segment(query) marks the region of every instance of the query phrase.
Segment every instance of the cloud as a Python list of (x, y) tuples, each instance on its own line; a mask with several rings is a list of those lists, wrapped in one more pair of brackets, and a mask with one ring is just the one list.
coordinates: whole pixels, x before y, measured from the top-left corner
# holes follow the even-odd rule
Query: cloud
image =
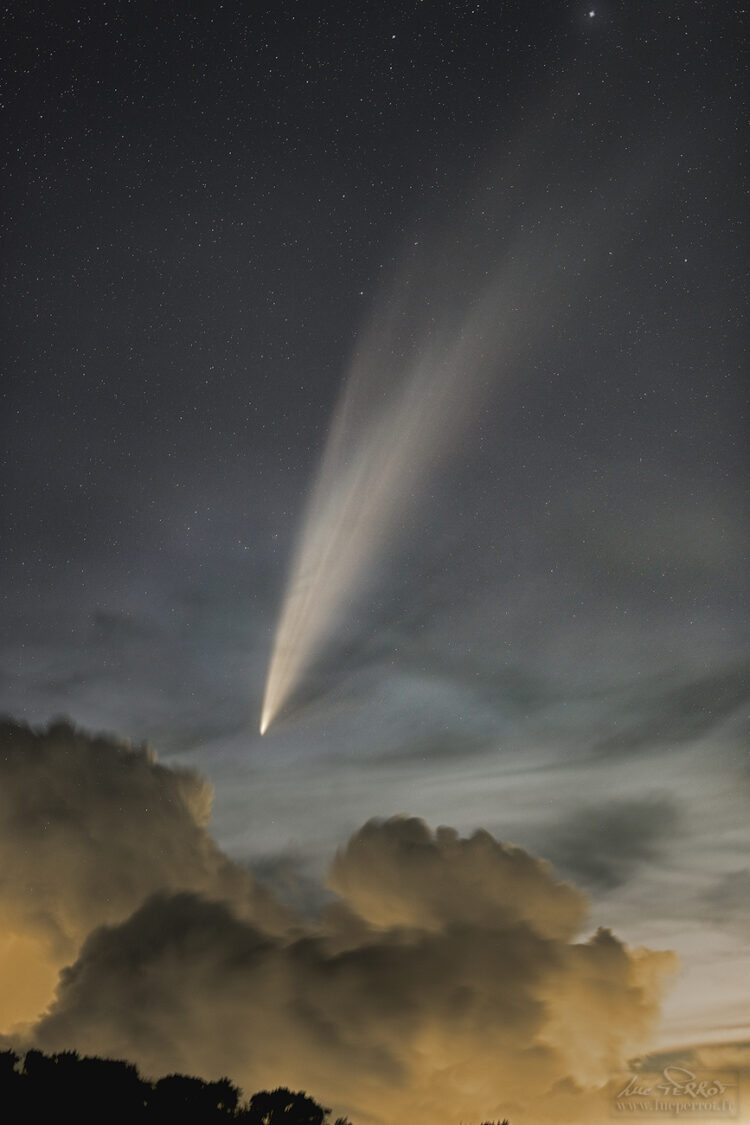
[(717, 1067), (740, 1068), (746, 1071), (745, 1079), (750, 1082), (750, 1041), (732, 1042), (699, 1045), (693, 1048), (692, 1056), (698, 1064), (707, 1067)]
[(750, 869), (745, 868), (726, 873), (713, 887), (706, 892), (704, 897), (715, 918), (737, 924), (744, 930), (750, 913)]
[(548, 865), (520, 849), (497, 842), (488, 832), (480, 831), (464, 840), (451, 828), (439, 828), (434, 836), (421, 820), (395, 818), (385, 822), (369, 821), (336, 856), (331, 870), (330, 885), (372, 928), (414, 926), (437, 932), (453, 925), (471, 925), (494, 931), (523, 923), (545, 938), (569, 940), (580, 930), (587, 911), (583, 894), (567, 884), (554, 882)]
[[(0, 853), (3, 875), (0, 885), (0, 915), (5, 939), (0, 951), (5, 979), (24, 973), (29, 958), (38, 960), (47, 979), (75, 956), (83, 940), (95, 926), (123, 921), (155, 891), (194, 890), (230, 901), (241, 916), (263, 914), (267, 922), (283, 925), (283, 912), (247, 872), (229, 860), (220, 850), (206, 828), (211, 815), (212, 787), (195, 772), (163, 767), (149, 748), (135, 748), (108, 735), (92, 736), (61, 720), (40, 731), (7, 719), (0, 724)], [(7, 994), (3, 1024), (36, 1014), (37, 997), (26, 1011), (23, 995), (17, 993), (14, 1002)]]
[(660, 853), (663, 843), (671, 837), (678, 817), (676, 805), (669, 797), (618, 799), (575, 810), (552, 837), (549, 850), (555, 855), (556, 865), (563, 871), (589, 885), (611, 890), (627, 882), (639, 867), (654, 860)]
[[(672, 1099), (683, 1104), (692, 1102), (689, 1113), (693, 1120), (709, 1120), (701, 1111), (707, 1100), (725, 1104), (722, 1116), (736, 1120), (739, 1107), (746, 1105), (750, 1090), (750, 1040), (727, 1041), (723, 1039), (714, 1042), (688, 1044), (679, 1047), (652, 1052), (636, 1060), (630, 1074), (638, 1073), (644, 1085), (652, 1086), (656, 1098), (663, 1097), (664, 1087), (671, 1090)], [(693, 1082), (694, 1095), (683, 1095), (679, 1087), (686, 1082)], [(715, 1091), (718, 1083), (726, 1084), (726, 1089), (717, 1097)], [(730, 1030), (726, 1026), (722, 1031), (726, 1033)]]
[[(316, 917), (290, 917), (254, 879), (220, 852), (207, 831), (211, 789), (196, 774), (164, 768), (147, 752), (58, 723), (42, 733), (8, 723), (4, 728), (2, 848), (24, 850), (23, 871), (3, 886), (3, 908), (19, 929), (74, 950), (46, 1013), (26, 1033), (23, 1044), (130, 1058), (149, 1075), (179, 1070), (214, 1078), (228, 1073), (248, 1091), (283, 1084), (305, 1089), (364, 1125), (406, 1120), (451, 1123), (511, 1115), (516, 1122), (596, 1121), (605, 1084), (633, 1053), (648, 1048), (672, 955), (629, 949), (607, 929), (581, 940), (587, 903), (580, 890), (556, 880), (550, 865), (479, 830), (468, 837), (405, 816), (366, 823), (334, 857), (329, 873), (329, 900)], [(20, 887), (35, 878), (25, 906)]]
[(750, 662), (743, 660), (733, 662), (704, 675), (687, 677), (672, 685), (658, 687), (643, 698), (631, 700), (629, 709), (636, 712), (635, 717), (622, 716), (620, 729), (602, 742), (601, 749), (609, 753), (652, 751), (655, 746), (682, 744), (699, 738), (735, 720), (741, 733), (746, 732), (747, 726), (743, 711), (750, 699)]
[(236, 918), (227, 906), (189, 894), (154, 897), (121, 926), (101, 928), (87, 941), (76, 964), (64, 972), (55, 1006), (34, 1031), (35, 1042), (49, 1051), (72, 1045), (81, 1051), (126, 1055), (150, 1073), (183, 1070), (216, 1077), (228, 1071), (248, 1090), (287, 1081), (364, 1120), (428, 1119), (439, 1122), (501, 1114), (513, 1106), (516, 1115), (553, 1098), (560, 1082), (581, 1089), (578, 1112), (587, 1108), (585, 1089), (603, 1084), (635, 1048), (645, 1043), (656, 1012), (654, 979), (666, 968), (662, 955), (631, 953), (606, 930), (581, 944), (546, 940), (531, 925), (515, 924), (488, 930), (480, 925), (452, 925), (437, 933), (419, 929), (383, 931), (376, 936), (354, 918), (347, 923), (334, 913), (323, 930), (283, 942)]

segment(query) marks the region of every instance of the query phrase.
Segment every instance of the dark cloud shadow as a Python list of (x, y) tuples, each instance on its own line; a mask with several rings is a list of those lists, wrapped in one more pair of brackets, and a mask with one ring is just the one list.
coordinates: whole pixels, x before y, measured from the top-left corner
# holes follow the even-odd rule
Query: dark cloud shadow
[(657, 859), (674, 835), (679, 823), (678, 807), (674, 801), (665, 796), (610, 800), (598, 806), (583, 806), (570, 815), (548, 839), (546, 850), (560, 871), (590, 887), (606, 891), (614, 890), (629, 881), (639, 869)]

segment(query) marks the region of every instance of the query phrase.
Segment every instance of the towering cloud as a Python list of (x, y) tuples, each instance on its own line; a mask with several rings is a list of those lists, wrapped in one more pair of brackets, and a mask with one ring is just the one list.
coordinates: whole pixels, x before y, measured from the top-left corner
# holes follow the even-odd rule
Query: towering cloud
[[(29, 795), (23, 831), (16, 815), (3, 815), (3, 848), (14, 848), (26, 837), (30, 851), (44, 852), (43, 833), (55, 840), (54, 858), (39, 858), (40, 877), (25, 911), (19, 906), (20, 877), (11, 896), (17, 924), (69, 946), (89, 928), (69, 967), (63, 970), (50, 1008), (27, 1037), (46, 1050), (70, 1049), (130, 1057), (148, 1074), (180, 1069), (215, 1078), (227, 1072), (248, 1090), (280, 1084), (306, 1089), (362, 1124), (410, 1120), (448, 1125), (509, 1115), (517, 1122), (597, 1120), (597, 1092), (633, 1052), (646, 1048), (657, 1013), (661, 984), (671, 965), (671, 955), (629, 950), (607, 930), (578, 941), (587, 905), (580, 891), (556, 880), (549, 865), (480, 831), (467, 839), (407, 817), (368, 822), (334, 858), (329, 882), (337, 900), (316, 919), (286, 919), (281, 908), (214, 845), (205, 827), (210, 794), (199, 778), (159, 766), (151, 755), (57, 726), (42, 734), (8, 727), (5, 732), (17, 793)], [(145, 807), (160, 814), (152, 829)], [(102, 892), (111, 870), (109, 897)]]
[(38, 1013), (60, 968), (74, 958), (84, 938), (98, 925), (122, 922), (155, 891), (190, 890), (230, 901), (239, 917), (263, 915), (267, 924), (284, 925), (283, 912), (244, 870), (228, 860), (208, 832), (213, 791), (207, 781), (186, 770), (164, 768), (148, 748), (136, 748), (108, 736), (91, 736), (60, 720), (41, 732), (8, 720), (0, 723), (0, 918), (2, 922), (0, 964), (6, 985), (0, 1017), (0, 1029)]

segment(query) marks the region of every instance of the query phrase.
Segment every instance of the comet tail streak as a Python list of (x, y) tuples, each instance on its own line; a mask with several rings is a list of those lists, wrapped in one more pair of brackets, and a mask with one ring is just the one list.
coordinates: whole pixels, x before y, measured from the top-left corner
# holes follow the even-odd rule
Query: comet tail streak
[(260, 730), (264, 734), (287, 700), (362, 580), (395, 532), (400, 519), (430, 467), (436, 462), (475, 397), (476, 378), (485, 362), (482, 351), (494, 306), (487, 298), (466, 331), (439, 345), (427, 341), (411, 366), (381, 404), (361, 418), (371, 372), (368, 362), (358, 364), (338, 405), (322, 463), (306, 515), (278, 625), (267, 679)]
[[(502, 267), (491, 270), (466, 262), (467, 245), (475, 256), (482, 239), (462, 233), (442, 245), (435, 259), (406, 271), (374, 318), (359, 347), (338, 404), (296, 548), (273, 645), (262, 707), (260, 734), (264, 734), (287, 705), (309, 667), (396, 534), (408, 506), (415, 502), (426, 475), (451, 448), (494, 385), (512, 376), (522, 351), (536, 347), (573, 307), (570, 262), (586, 263), (586, 273), (591, 267), (598, 223), (607, 220), (590, 203), (582, 219), (561, 231), (544, 222), (502, 250)], [(451, 263), (450, 288), (444, 284), (446, 260)]]

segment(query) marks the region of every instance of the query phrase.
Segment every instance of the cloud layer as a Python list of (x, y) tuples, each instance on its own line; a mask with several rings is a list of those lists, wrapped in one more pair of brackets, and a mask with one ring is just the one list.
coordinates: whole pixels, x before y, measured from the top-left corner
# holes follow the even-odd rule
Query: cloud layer
[(21, 866), (2, 885), (0, 908), (19, 933), (45, 941), (53, 963), (70, 954), (49, 1009), (25, 1036), (46, 1050), (66, 1049), (128, 1057), (150, 1074), (181, 1070), (216, 1078), (227, 1072), (248, 1090), (281, 1084), (305, 1089), (363, 1124), (408, 1120), (452, 1123), (512, 1115), (515, 1121), (595, 1120), (598, 1092), (631, 1055), (646, 1048), (657, 1016), (662, 984), (672, 966), (672, 955), (630, 950), (607, 929), (581, 941), (587, 901), (575, 887), (557, 881), (549, 865), (480, 831), (467, 838), (409, 817), (367, 822), (334, 857), (328, 884), (336, 899), (315, 918), (291, 918), (247, 872), (223, 855), (206, 831), (211, 789), (194, 774), (163, 768), (150, 753), (58, 724), (41, 733), (7, 723), (3, 729), (2, 848), (22, 856)]

